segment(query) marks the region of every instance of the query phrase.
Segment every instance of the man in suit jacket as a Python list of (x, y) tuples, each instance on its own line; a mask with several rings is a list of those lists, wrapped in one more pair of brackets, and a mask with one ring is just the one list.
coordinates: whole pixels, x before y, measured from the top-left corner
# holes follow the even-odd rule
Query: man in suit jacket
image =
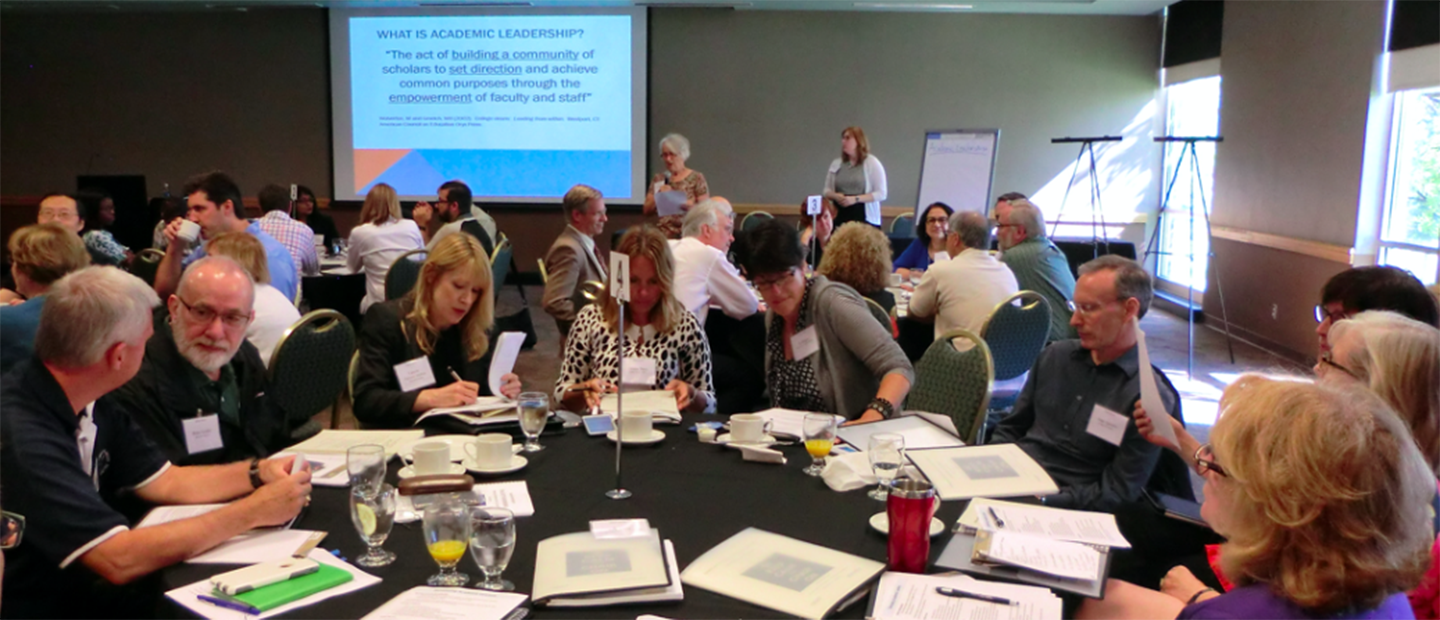
[(562, 209), (568, 224), (550, 248), (545, 259), (548, 276), (543, 301), (544, 310), (555, 318), (563, 341), (580, 309), (589, 302), (583, 295), (583, 283), (592, 280), (606, 282), (606, 270), (596, 249), (595, 237), (601, 233), (607, 220), (605, 204), (601, 192), (589, 186), (581, 184), (571, 188), (562, 199)]

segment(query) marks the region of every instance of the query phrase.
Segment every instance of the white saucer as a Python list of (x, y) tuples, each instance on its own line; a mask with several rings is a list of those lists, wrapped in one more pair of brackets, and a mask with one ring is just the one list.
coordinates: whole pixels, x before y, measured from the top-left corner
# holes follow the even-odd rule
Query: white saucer
[(471, 459), (467, 458), (462, 463), (465, 469), (475, 473), (489, 475), (498, 475), (510, 473), (517, 471), (525, 467), (528, 463), (528, 459), (522, 456), (514, 455), (509, 465), (497, 469), (481, 468)]
[[(413, 462), (413, 449), (416, 444), (429, 441), (444, 443), (450, 447), (450, 461), (458, 463), (469, 459), (464, 446), (474, 442), (476, 435), (451, 434), (423, 438), (402, 444), (396, 452), (404, 462)], [(520, 453), (522, 445), (515, 442), (512, 446), (512, 453)]]
[(714, 443), (721, 444), (735, 443), (738, 444), (762, 446), (771, 446), (780, 440), (769, 434), (764, 434), (759, 441), (749, 442), (733, 442), (731, 433), (725, 433), (717, 436)]
[[(402, 479), (406, 479), (416, 476), (413, 467), (409, 466), (404, 466), (397, 472), (397, 476)], [(456, 463), (452, 463), (449, 470), (446, 474), (463, 474), (467, 471), (465, 467)]]
[[(627, 439), (624, 443), (628, 445), (644, 445), (656, 443), (666, 438), (665, 433), (659, 430), (652, 429), (650, 437), (642, 439)], [(617, 431), (611, 431), (605, 434), (609, 440), (616, 441)]]
[[(876, 530), (883, 535), (888, 535), (889, 531), (888, 514), (885, 512), (880, 512), (872, 516), (869, 520), (870, 527)], [(929, 535), (933, 537), (943, 533), (945, 529), (943, 522), (936, 518), (932, 518), (930, 522)]]

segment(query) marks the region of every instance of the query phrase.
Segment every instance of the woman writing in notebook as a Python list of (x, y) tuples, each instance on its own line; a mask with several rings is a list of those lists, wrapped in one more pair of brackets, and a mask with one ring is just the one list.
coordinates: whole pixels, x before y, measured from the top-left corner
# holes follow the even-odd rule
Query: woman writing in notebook
[[(673, 295), (674, 260), (664, 236), (652, 226), (629, 229), (613, 251), (629, 256), (629, 301), (625, 302), (625, 383), (674, 392), (679, 410), (704, 411), (714, 399), (709, 343), (695, 316), (685, 308)], [(555, 388), (555, 396), (568, 411), (588, 411), (599, 405), (603, 394), (613, 392), (622, 381), (617, 356), (619, 302), (608, 288), (600, 293), (600, 300), (581, 309), (569, 334), (562, 369)]]
[[(438, 243), (421, 268), (415, 288), (403, 298), (371, 305), (366, 314), (359, 348), (354, 391), (354, 413), (360, 422), (370, 428), (402, 428), (412, 426), (419, 414), (433, 408), (461, 406), (474, 403), (479, 396), (491, 396), (487, 381), (491, 357), (491, 331), (495, 311), (491, 266), (479, 242), (469, 235), (451, 235)], [(508, 372), (502, 377), (501, 395), (514, 399), (522, 389), (518, 376)]]

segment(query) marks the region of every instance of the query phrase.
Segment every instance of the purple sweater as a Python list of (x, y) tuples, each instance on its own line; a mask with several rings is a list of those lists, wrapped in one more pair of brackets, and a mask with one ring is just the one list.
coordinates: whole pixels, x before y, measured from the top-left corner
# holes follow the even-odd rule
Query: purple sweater
[[(1318, 619), (1327, 617), (1312, 615), (1293, 603), (1275, 594), (1265, 584), (1255, 584), (1237, 588), (1220, 596), (1185, 607), (1178, 616), (1178, 620), (1193, 619), (1291, 619), (1299, 620)], [(1352, 618), (1362, 620), (1414, 620), (1413, 612), (1404, 593), (1397, 593), (1383, 600), (1378, 607), (1354, 615), (1344, 614), (1330, 617)]]

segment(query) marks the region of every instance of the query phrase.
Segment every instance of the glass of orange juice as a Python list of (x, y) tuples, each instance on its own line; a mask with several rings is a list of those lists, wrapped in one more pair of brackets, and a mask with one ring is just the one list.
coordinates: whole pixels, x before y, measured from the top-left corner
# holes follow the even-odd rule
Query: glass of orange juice
[(811, 465), (804, 470), (805, 474), (812, 476), (820, 476), (824, 470), (826, 458), (833, 447), (838, 424), (836, 416), (822, 413), (810, 413), (805, 415), (803, 422), (803, 429), (806, 450), (813, 459)]
[(428, 551), (439, 566), (440, 572), (426, 579), (429, 586), (465, 586), (469, 580), (468, 575), (458, 572), (456, 567), (466, 553), (470, 536), (470, 526), (469, 507), (458, 500), (451, 500), (432, 505), (424, 510), (423, 523), (424, 536)]

